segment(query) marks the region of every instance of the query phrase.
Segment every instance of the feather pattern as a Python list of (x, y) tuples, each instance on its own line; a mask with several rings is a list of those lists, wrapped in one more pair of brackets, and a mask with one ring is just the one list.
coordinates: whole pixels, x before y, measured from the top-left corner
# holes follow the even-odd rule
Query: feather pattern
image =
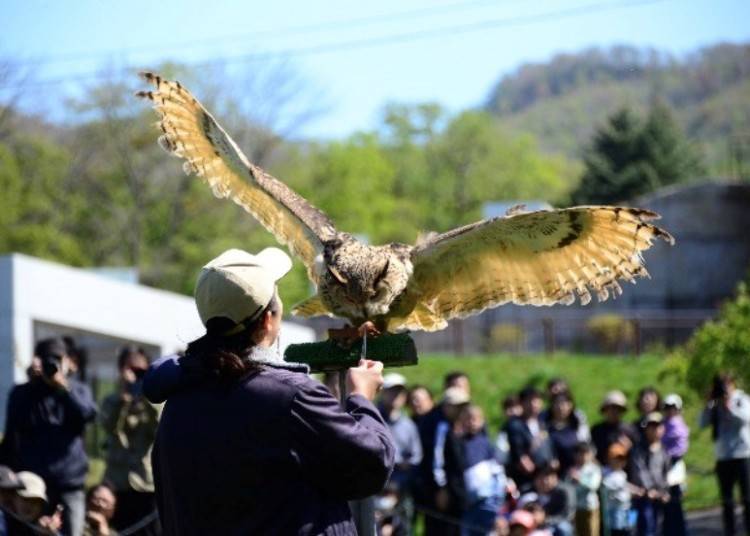
[(254, 216), (260, 223), (305, 264), (310, 278), (317, 284), (317, 275), (314, 269), (315, 258), (322, 252), (324, 242), (335, 237), (337, 231), (327, 216), (289, 188), (257, 166), (251, 164), (235, 143), (210, 114), (192, 95), (177, 82), (168, 81), (153, 73), (141, 73), (144, 79), (155, 86), (155, 91), (140, 91), (137, 95), (152, 101), (160, 120), (157, 124), (162, 133), (158, 143), (169, 153), (185, 159), (183, 166), (185, 173), (198, 175), (210, 186), (215, 196), (232, 200)]
[(410, 299), (401, 301), (397, 310), (393, 310), (388, 325), (390, 329), (441, 329), (448, 319), (465, 317), (505, 303), (538, 305), (572, 304), (577, 296), (582, 304), (588, 303), (594, 294), (601, 301), (622, 293), (618, 279), (634, 282), (635, 277), (647, 276), (641, 253), (652, 245), (653, 238), (661, 238), (671, 244), (675, 241), (668, 233), (648, 222), (658, 218), (657, 214), (645, 210), (616, 207), (590, 206), (550, 211), (519, 213), (471, 224), (425, 240), (412, 251), (413, 275), (407, 288)]

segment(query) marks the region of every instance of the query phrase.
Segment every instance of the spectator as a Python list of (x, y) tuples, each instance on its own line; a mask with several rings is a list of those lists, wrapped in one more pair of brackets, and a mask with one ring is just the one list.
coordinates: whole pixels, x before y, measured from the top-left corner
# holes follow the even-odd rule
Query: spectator
[[(559, 394), (568, 394), (572, 401), (573, 395), (567, 382), (564, 378), (558, 377), (554, 377), (549, 380), (546, 387), (546, 397), (551, 408), (552, 399)], [(574, 408), (573, 411), (575, 416), (579, 423), (582, 434), (588, 434), (589, 430), (588, 420), (586, 414), (578, 408)], [(549, 409), (544, 409), (540, 415), (540, 420), (546, 422), (549, 416)], [(582, 436), (581, 441), (589, 441), (591, 438)]]
[[(432, 480), (434, 492), (434, 508), (444, 516), (458, 521), (462, 513), (462, 498), (455, 486), (449, 486), (448, 471), (453, 470), (454, 474), (460, 470), (458, 462), (460, 455), (456, 452), (459, 447), (456, 438), (464, 433), (458, 417), (463, 409), (470, 401), (467, 393), (463, 388), (454, 386), (449, 388), (445, 391), (441, 405), (443, 417), (436, 428), (433, 452)], [(458, 533), (455, 523), (449, 523), (433, 518), (427, 526), (432, 533), (449, 534)]]
[(750, 397), (737, 387), (733, 376), (729, 374), (715, 376), (708, 401), (700, 417), (700, 427), (711, 426), (713, 439), (715, 443), (716, 469), (722, 501), (723, 513), (724, 534), (731, 536), (735, 534), (733, 487), (739, 485), (742, 498), (745, 526), (750, 528)]
[(60, 503), (64, 506), (62, 531), (64, 535), (80, 536), (83, 529), (85, 499), (83, 487), (88, 468), (88, 460), (84, 447), (83, 437), (86, 425), (95, 419), (97, 409), (87, 386), (68, 376), (70, 360), (66, 353), (65, 343), (59, 337), (41, 340), (36, 346), (35, 354), (40, 360), (42, 371), (41, 377), (34, 376), (27, 383), (15, 386), (11, 391), (8, 400), (5, 436), (3, 442), (3, 457), (13, 469), (31, 471), (45, 480), (49, 509)]
[(611, 536), (630, 536), (633, 524), (631, 513), (631, 489), (625, 469), (628, 463), (628, 447), (620, 443), (615, 442), (608, 447), (607, 456), (608, 461), (603, 472), (602, 484), (603, 510), (606, 514), (605, 525), (608, 529)]
[(592, 441), (596, 450), (597, 459), (601, 465), (607, 464), (608, 448), (615, 443), (622, 443), (628, 450), (638, 441), (638, 434), (633, 427), (622, 420), (627, 408), (627, 399), (621, 391), (614, 390), (607, 393), (600, 407), (604, 420), (592, 427), (591, 432)]
[(504, 423), (497, 436), (495, 445), (497, 450), (498, 462), (504, 466), (508, 465), (510, 458), (510, 445), (508, 439), (507, 424), (512, 418), (522, 416), (523, 410), (520, 401), (516, 395), (509, 395), (504, 398), (502, 405), (502, 411), (504, 418)]
[(53, 515), (43, 515), (48, 502), (45, 483), (41, 477), (31, 472), (23, 471), (16, 474), (23, 486), (16, 491), (13, 509), (13, 516), (8, 518), (8, 536), (20, 536), (45, 534), (56, 535), (62, 523), (59, 511), (55, 511)]
[(538, 498), (535, 493), (529, 493), (529, 498), (525, 503), (521, 503), (523, 511), (527, 511), (532, 515), (532, 519), (534, 523), (534, 530), (529, 534), (532, 536), (553, 536), (552, 532), (548, 527), (546, 523), (546, 515), (545, 510), (538, 501)]
[[(86, 500), (86, 523), (84, 529), (84, 536), (117, 536), (117, 532), (110, 525), (117, 506), (117, 499), (112, 489), (108, 485), (100, 484), (88, 489)], [(137, 534), (142, 534), (144, 531), (138, 531)]]
[(5, 513), (12, 514), (16, 492), (24, 486), (17, 476), (9, 467), (0, 465), (0, 535), (5, 536), (7, 532)]
[(374, 513), (376, 528), (376, 533), (379, 536), (407, 536), (410, 534), (409, 527), (409, 519), (405, 517), (403, 510), (399, 506), (401, 499), (399, 491), (393, 483), (389, 482), (383, 492), (376, 497), (374, 505)]
[(575, 490), (576, 499), (575, 527), (577, 536), (599, 536), (600, 530), (600, 503), (598, 493), (602, 478), (600, 466), (595, 462), (591, 445), (585, 442), (581, 442), (576, 445), (574, 463), (568, 473), (568, 480)]
[(67, 335), (62, 337), (63, 340), (66, 346), (66, 353), (71, 359), (71, 374), (79, 380), (85, 382), (87, 378), (88, 353), (86, 348), (79, 346), (72, 336)]
[(518, 395), (523, 408), (521, 416), (511, 419), (506, 426), (510, 448), (510, 461), (508, 467), (508, 473), (521, 489), (530, 484), (537, 468), (553, 463), (553, 454), (547, 431), (539, 419), (539, 415), (542, 409), (542, 396), (534, 387), (526, 387)]
[(640, 389), (636, 402), (636, 409), (638, 412), (638, 417), (633, 424), (634, 428), (639, 434), (641, 440), (646, 429), (645, 420), (651, 413), (660, 411), (661, 407), (661, 397), (658, 391), (653, 386), (648, 386)]
[[(158, 423), (159, 409), (153, 405), (143, 396), (142, 389), (143, 378), (148, 368), (150, 361), (144, 350), (134, 346), (126, 346), (120, 350), (118, 357), (119, 389), (103, 401), (101, 411), (101, 422), (106, 435), (106, 469), (103, 479), (112, 487), (117, 499), (117, 509), (112, 520), (112, 526), (120, 531), (152, 515), (156, 510), (153, 476), (150, 457)], [(148, 535), (160, 533), (157, 520), (143, 528), (142, 533)]]
[(546, 424), (552, 446), (555, 456), (559, 463), (559, 474), (564, 478), (567, 474), (568, 469), (574, 464), (576, 447), (580, 441), (589, 441), (589, 432), (587, 427), (579, 422), (571, 395), (567, 392), (562, 392), (553, 396)]
[(152, 454), (158, 507), (165, 535), (222, 534), (357, 534), (348, 501), (380, 493), (389, 478), (395, 454), (392, 437), (378, 410), (370, 402), (382, 384), (382, 363), (364, 360), (347, 372), (348, 391), (343, 408), (326, 387), (307, 375), (308, 367), (286, 362), (273, 349), (280, 331), (283, 308), (275, 285), (291, 268), (291, 259), (280, 249), (268, 248), (256, 255), (231, 249), (205, 265), (195, 287), (195, 303), (207, 333), (189, 344), (183, 357), (167, 356), (154, 363), (144, 381), (144, 392), (154, 404), (166, 400)]
[(664, 506), (664, 522), (663, 531), (666, 536), (684, 536), (686, 532), (686, 524), (682, 501), (683, 490), (686, 483), (686, 467), (683, 458), (687, 451), (689, 442), (689, 430), (682, 416), (682, 398), (676, 394), (669, 394), (664, 399), (665, 429), (662, 444), (670, 460), (670, 469), (666, 479), (669, 486), (670, 501)]
[(443, 385), (444, 391), (454, 387), (462, 389), (469, 398), (471, 395), (471, 390), (469, 377), (464, 371), (453, 371), (445, 375)]
[(509, 536), (528, 536), (532, 535), (536, 526), (534, 515), (530, 512), (526, 510), (516, 510), (511, 514), (509, 522)]
[(631, 454), (629, 470), (629, 480), (635, 488), (634, 506), (637, 513), (637, 531), (640, 536), (656, 536), (664, 505), (669, 499), (667, 480), (667, 475), (669, 468), (669, 459), (662, 446), (662, 438), (664, 431), (663, 419), (661, 413), (653, 412), (643, 419), (643, 440), (636, 445)]
[(486, 534), (494, 527), (498, 512), (504, 500), (506, 483), (503, 467), (497, 462), (495, 449), (486, 434), (484, 414), (479, 406), (469, 405), (463, 408), (459, 416), (462, 434), (458, 439), (458, 448), (455, 452), (459, 455), (458, 466), (460, 470), (457, 478), (456, 487), (463, 503), (462, 528), (462, 536), (479, 533)]
[(411, 418), (417, 423), (434, 408), (434, 402), (431, 391), (422, 385), (414, 385), (409, 391), (408, 400), (408, 404), (411, 411)]
[(383, 389), (381, 395), (379, 409), (382, 416), (389, 428), (393, 437), (396, 449), (395, 454), (395, 466), (390, 481), (392, 485), (388, 492), (395, 490), (399, 496), (398, 507), (399, 513), (403, 520), (402, 524), (408, 533), (408, 521), (413, 517), (414, 507), (412, 496), (413, 477), (422, 458), (422, 449), (418, 431), (414, 423), (403, 411), (407, 399), (406, 380), (401, 374), (391, 373), (384, 377)]
[(556, 469), (548, 465), (539, 467), (534, 474), (533, 483), (533, 490), (530, 494), (536, 494), (535, 502), (539, 503), (544, 510), (545, 518), (545, 524), (551, 531), (554, 536), (572, 536), (573, 532), (572, 522), (575, 514), (575, 505), (574, 492), (568, 484), (560, 483)]

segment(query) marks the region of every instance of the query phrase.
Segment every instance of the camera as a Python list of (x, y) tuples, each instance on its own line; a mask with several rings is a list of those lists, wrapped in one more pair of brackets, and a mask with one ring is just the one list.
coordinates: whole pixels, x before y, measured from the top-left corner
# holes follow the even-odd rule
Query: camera
[(41, 357), (42, 369), (42, 373), (45, 377), (50, 378), (56, 375), (58, 371), (62, 370), (62, 356), (51, 354), (53, 355), (46, 355)]

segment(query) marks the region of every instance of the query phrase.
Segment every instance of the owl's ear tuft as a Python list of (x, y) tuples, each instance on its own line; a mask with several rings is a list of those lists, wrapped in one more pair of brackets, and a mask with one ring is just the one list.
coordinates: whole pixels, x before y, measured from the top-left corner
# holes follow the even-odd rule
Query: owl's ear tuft
[(384, 279), (387, 274), (389, 267), (390, 263), (390, 259), (386, 259), (386, 261), (382, 270), (376, 277), (373, 282), (373, 289), (377, 289), (379, 283)]

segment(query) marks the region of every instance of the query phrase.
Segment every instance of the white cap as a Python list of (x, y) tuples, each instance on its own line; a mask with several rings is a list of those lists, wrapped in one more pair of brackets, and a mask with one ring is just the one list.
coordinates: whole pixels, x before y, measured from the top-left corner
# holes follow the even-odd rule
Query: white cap
[(458, 405), (465, 404), (470, 402), (470, 397), (463, 388), (457, 387), (450, 387), (444, 391), (443, 400), (445, 404), (452, 405)]
[(627, 401), (626, 397), (622, 391), (617, 390), (613, 390), (608, 392), (602, 402), (601, 407), (602, 409), (609, 406), (614, 406), (619, 407), (625, 409), (627, 408)]
[(41, 499), (47, 501), (45, 481), (35, 473), (27, 471), (20, 471), (16, 475), (23, 485), (24, 487), (15, 491), (20, 497), (31, 499)]
[(194, 294), (199, 315), (204, 325), (212, 318), (225, 317), (237, 324), (249, 319), (253, 319), (265, 309), (273, 298), (277, 282), (292, 268), (292, 262), (288, 255), (278, 248), (266, 248), (256, 255), (237, 249), (229, 249), (203, 267), (197, 281)]
[(405, 377), (403, 375), (396, 373), (390, 373), (385, 375), (383, 379), (383, 389), (389, 389), (395, 387), (405, 387), (407, 382)]
[(681, 410), (683, 406), (683, 402), (681, 398), (678, 394), (672, 393), (664, 397), (663, 404), (665, 406), (672, 406), (680, 410)]

